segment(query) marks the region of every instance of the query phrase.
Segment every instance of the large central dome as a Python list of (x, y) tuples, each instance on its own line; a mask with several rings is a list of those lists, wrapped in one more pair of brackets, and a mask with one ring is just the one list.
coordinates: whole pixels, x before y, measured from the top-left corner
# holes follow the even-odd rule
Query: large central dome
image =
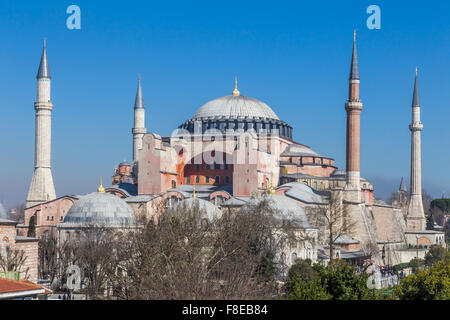
[(241, 95), (237, 88), (237, 80), (235, 80), (235, 88), (231, 95), (222, 97), (209, 101), (199, 108), (192, 118), (178, 127), (194, 134), (202, 134), (213, 131), (219, 131), (225, 134), (240, 134), (246, 131), (252, 131), (258, 134), (267, 134), (278, 135), (292, 140), (292, 127), (280, 120), (273, 110), (265, 103), (256, 99)]
[(255, 118), (274, 119), (279, 120), (278, 116), (275, 113), (268, 105), (261, 101), (242, 95), (229, 95), (215, 99), (208, 102), (198, 109), (198, 110), (191, 119), (196, 119), (212, 117), (223, 117), (227, 118), (242, 117)]

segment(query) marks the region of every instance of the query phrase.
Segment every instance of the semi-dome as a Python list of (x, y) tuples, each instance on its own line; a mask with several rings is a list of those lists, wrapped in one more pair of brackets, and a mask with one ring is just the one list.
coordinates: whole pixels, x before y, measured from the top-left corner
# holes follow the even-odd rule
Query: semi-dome
[(68, 211), (63, 224), (61, 224), (62, 227), (95, 225), (100, 226), (113, 227), (117, 227), (135, 224), (135, 218), (134, 213), (130, 206), (122, 199), (114, 195), (102, 192), (95, 192), (80, 198)]
[[(294, 226), (298, 228), (305, 229), (311, 228), (304, 207), (297, 201), (285, 196), (277, 194), (271, 194), (267, 196), (269, 202), (269, 206), (274, 210), (273, 217), (277, 220), (281, 222), (287, 221), (291, 222)], [(255, 204), (262, 200), (261, 198), (255, 198), (250, 200), (249, 204)]]
[(233, 118), (242, 117), (255, 118), (274, 119), (279, 120), (278, 116), (275, 113), (267, 104), (259, 100), (249, 97), (241, 95), (230, 95), (222, 97), (210, 101), (201, 106), (191, 119), (196, 119), (212, 117), (218, 117)]

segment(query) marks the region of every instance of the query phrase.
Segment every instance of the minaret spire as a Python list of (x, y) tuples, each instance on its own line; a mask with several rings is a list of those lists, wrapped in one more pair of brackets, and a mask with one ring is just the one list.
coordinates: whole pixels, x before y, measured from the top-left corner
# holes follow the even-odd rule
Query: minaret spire
[(27, 198), (26, 207), (30, 207), (56, 198), (55, 190), (51, 170), (51, 120), (53, 105), (51, 101), (51, 80), (49, 67), (47, 58), (46, 45), (46, 41), (44, 40), (43, 50), (37, 76), (37, 100), (34, 105), (36, 113), (35, 128), (35, 162), (34, 171)]
[(134, 128), (132, 129), (133, 139), (133, 171), (138, 160), (138, 150), (142, 149), (143, 141), (143, 137), (147, 132), (145, 125), (145, 109), (144, 104), (141, 83), (141, 79), (138, 75), (138, 86), (136, 95), (135, 99), (134, 110)]
[(46, 41), (44, 38), (43, 43), (43, 50), (39, 67), (37, 75), (37, 79), (43, 78), (47, 78), (49, 79), (51, 78), (50, 73), (50, 71), (47, 58), (46, 45)]
[(140, 76), (138, 76), (138, 87), (135, 100), (135, 108), (144, 108), (144, 105), (142, 92)]
[(419, 96), (418, 83), (417, 79), (418, 75), (418, 69), (416, 66), (415, 73), (415, 79), (413, 95), (412, 107), (420, 107), (420, 101)]
[(353, 46), (351, 63), (350, 76), (350, 80), (359, 80), (359, 72), (357, 56), (356, 41), (356, 30), (354, 30), (354, 35)]
[(424, 214), (422, 199), (421, 170), (421, 131), (424, 129), (420, 119), (420, 107), (418, 83), (418, 70), (416, 67), (415, 74), (415, 78), (412, 105), (412, 122), (409, 126), (411, 133), (411, 167), (410, 190), (410, 195), (407, 218), (407, 231), (421, 231), (426, 229), (426, 222)]
[(360, 116), (363, 106), (359, 99), (359, 87), (360, 81), (357, 57), (356, 44), (356, 30), (354, 30), (353, 45), (349, 81), (349, 96), (345, 107), (347, 114), (347, 125), (346, 148), (346, 177), (345, 196), (347, 201), (355, 202), (359, 203), (361, 200), (360, 175)]

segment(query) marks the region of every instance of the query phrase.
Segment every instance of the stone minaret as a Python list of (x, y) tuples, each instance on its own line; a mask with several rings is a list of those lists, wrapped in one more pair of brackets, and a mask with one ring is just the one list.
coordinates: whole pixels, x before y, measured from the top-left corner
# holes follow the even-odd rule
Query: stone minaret
[(36, 113), (35, 128), (35, 167), (26, 203), (26, 207), (30, 207), (37, 204), (52, 200), (56, 198), (55, 190), (51, 170), (51, 120), (53, 105), (50, 100), (51, 92), (51, 80), (49, 67), (47, 57), (45, 39), (44, 46), (37, 77), (37, 102), (34, 103)]
[(356, 30), (354, 33), (353, 49), (351, 63), (349, 82), (349, 96), (345, 107), (347, 114), (347, 122), (346, 153), (346, 173), (347, 179), (345, 189), (345, 200), (353, 202), (361, 202), (360, 173), (360, 114), (363, 106), (359, 98), (359, 87), (360, 81), (357, 57), (356, 44)]
[(138, 149), (142, 149), (143, 141), (143, 137), (147, 132), (145, 125), (145, 111), (142, 93), (140, 78), (138, 78), (138, 87), (135, 101), (134, 112), (134, 128), (132, 129), (133, 139), (133, 166), (137, 162), (138, 158)]
[(425, 219), (422, 201), (421, 170), (421, 133), (423, 126), (420, 120), (420, 107), (417, 76), (417, 67), (416, 69), (412, 107), (412, 122), (409, 126), (411, 133), (411, 166), (410, 189), (410, 196), (407, 217), (407, 231), (420, 231), (425, 230), (426, 226), (426, 219)]

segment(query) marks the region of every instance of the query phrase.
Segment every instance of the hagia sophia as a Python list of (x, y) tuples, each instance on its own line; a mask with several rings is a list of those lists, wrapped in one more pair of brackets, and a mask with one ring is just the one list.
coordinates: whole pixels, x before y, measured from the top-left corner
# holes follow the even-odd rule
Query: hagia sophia
[[(360, 118), (364, 111), (359, 94), (360, 79), (355, 36), (354, 36), (350, 67), (348, 99), (345, 103), (347, 124), (346, 133), (346, 169), (338, 169), (332, 156), (319, 154), (307, 145), (293, 140), (293, 127), (278, 117), (275, 111), (264, 102), (240, 93), (236, 78), (232, 94), (206, 102), (170, 136), (163, 136), (147, 131), (142, 85), (139, 78), (134, 107), (134, 125), (131, 131), (133, 156), (131, 163), (123, 161), (114, 168), (110, 187), (101, 185), (99, 189), (86, 195), (68, 195), (56, 196), (51, 167), (51, 117), (53, 106), (51, 99), (51, 78), (45, 42), (37, 76), (36, 135), (35, 166), (26, 203), (24, 224), (15, 224), (16, 238), (24, 242), (30, 224), (35, 225), (37, 238), (46, 233), (53, 233), (70, 240), (71, 231), (96, 223), (114, 227), (134, 224), (138, 215), (156, 220), (165, 208), (174, 208), (181, 203), (191, 205), (198, 202), (208, 215), (224, 214), (229, 210), (238, 210), (264, 194), (269, 197), (280, 218), (294, 221), (300, 232), (308, 233), (311, 237), (303, 241), (295, 248), (288, 249), (280, 256), (281, 262), (289, 266), (297, 258), (308, 258), (314, 261), (328, 259), (325, 239), (320, 239), (317, 228), (307, 216), (314, 208), (327, 206), (331, 194), (336, 193), (348, 208), (355, 227), (353, 233), (340, 236), (335, 242), (337, 256), (354, 262), (370, 258), (384, 265), (381, 249), (389, 250), (391, 264), (409, 261), (417, 255), (423, 257), (431, 244), (445, 245), (443, 232), (426, 230), (421, 194), (421, 132), (419, 92), (416, 70), (412, 104), (411, 141), (411, 176), (410, 197), (395, 207), (374, 199), (374, 186), (360, 175)], [(0, 206), (0, 237), (5, 243), (15, 237), (2, 234), (3, 226), (9, 223)], [(409, 249), (415, 245), (422, 245), (421, 250)], [(403, 183), (399, 191), (403, 195), (406, 188)]]

